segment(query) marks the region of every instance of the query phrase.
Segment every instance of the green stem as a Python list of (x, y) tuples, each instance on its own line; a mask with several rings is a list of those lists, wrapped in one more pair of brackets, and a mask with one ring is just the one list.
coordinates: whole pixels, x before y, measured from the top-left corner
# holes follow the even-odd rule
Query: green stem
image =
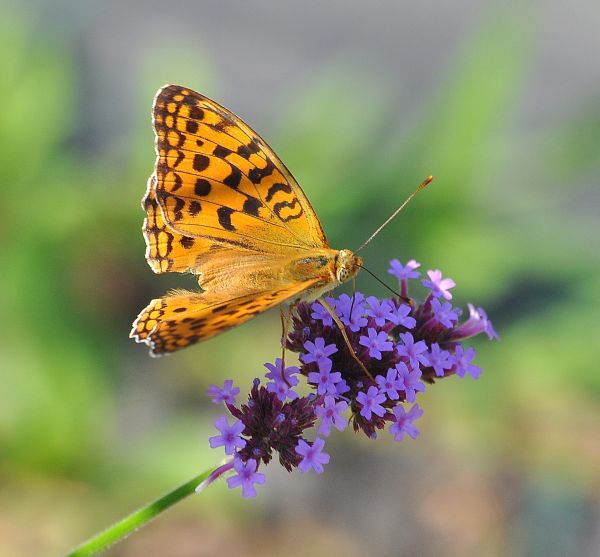
[(74, 550), (67, 554), (66, 557), (88, 557), (105, 550), (113, 544), (123, 539), (137, 529), (142, 527), (168, 508), (192, 494), (199, 485), (217, 472), (223, 467), (217, 467), (199, 475), (153, 502), (139, 509), (100, 533), (94, 536)]

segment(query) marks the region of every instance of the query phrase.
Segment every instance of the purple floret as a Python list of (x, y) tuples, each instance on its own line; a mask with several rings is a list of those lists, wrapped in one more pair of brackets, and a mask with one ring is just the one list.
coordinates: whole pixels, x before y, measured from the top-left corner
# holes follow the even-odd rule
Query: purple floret
[(394, 418), (393, 422), (390, 426), (389, 430), (396, 441), (401, 441), (406, 433), (407, 434), (414, 439), (419, 435), (419, 430), (412, 424), (415, 420), (422, 416), (423, 412), (417, 403), (407, 413), (403, 406), (396, 406), (393, 410)]
[(388, 340), (388, 335), (385, 331), (377, 332), (376, 329), (369, 327), (367, 331), (368, 336), (360, 335), (359, 344), (368, 348), (369, 356), (378, 360), (382, 360), (382, 352), (392, 351), (393, 347), (393, 343)]
[(397, 346), (398, 354), (407, 360), (413, 369), (419, 369), (421, 364), (425, 366), (430, 365), (427, 356), (427, 344), (423, 341), (415, 342), (412, 333), (407, 332), (400, 334), (400, 341)]
[(291, 386), (297, 385), (300, 381), (294, 375), (299, 373), (299, 368), (295, 366), (291, 366), (283, 368), (283, 360), (280, 358), (276, 358), (275, 364), (265, 363), (264, 367), (268, 369), (269, 373), (265, 374), (265, 377), (275, 382), (282, 381), (286, 382)]
[(321, 370), (318, 372), (310, 372), (307, 377), (308, 381), (316, 385), (317, 387), (317, 394), (321, 395), (332, 394), (336, 394), (337, 390), (336, 386), (341, 380), (341, 372), (333, 372)]
[(451, 336), (452, 340), (462, 340), (483, 332), (487, 335), (490, 340), (499, 340), (499, 336), (492, 324), (483, 308), (475, 308), (470, 302), (468, 305), (470, 315), (468, 320), (455, 329)]
[(356, 400), (362, 407), (359, 414), (367, 420), (371, 420), (373, 414), (382, 417), (385, 413), (385, 409), (381, 404), (386, 401), (386, 395), (380, 392), (378, 388), (372, 385), (366, 392), (359, 392), (356, 397)]
[(425, 389), (425, 385), (421, 382), (422, 372), (418, 369), (409, 370), (407, 366), (402, 361), (395, 365), (397, 370), (400, 384), (399, 390), (405, 392), (405, 400), (408, 402), (415, 402), (416, 392), (423, 392)]
[(395, 368), (390, 368), (387, 372), (386, 376), (378, 375), (375, 379), (381, 393), (385, 394), (389, 400), (398, 400), (399, 396), (398, 391), (403, 387), (403, 383), (398, 376), (398, 370)]
[(388, 269), (388, 273), (391, 274), (400, 280), (417, 279), (420, 275), (420, 273), (415, 270), (422, 265), (413, 259), (407, 262), (406, 266), (402, 266), (402, 265), (398, 259), (394, 259), (390, 261), (390, 268)]
[[(283, 380), (279, 380), (275, 382), (268, 382), (266, 385), (268, 391), (274, 393), (280, 401), (284, 402), (288, 398), (292, 400), (298, 398), (298, 394)], [(298, 381), (295, 377), (296, 384)]]
[(337, 301), (335, 307), (336, 312), (343, 324), (347, 325), (351, 331), (356, 332), (367, 325), (368, 321), (364, 315), (364, 295), (358, 292), (351, 297), (346, 294), (342, 294)]
[[(321, 321), (324, 326), (333, 326), (333, 320), (328, 310), (319, 302), (314, 302), (311, 307), (312, 311), (311, 315), (312, 319)], [(326, 302), (333, 306), (335, 303), (334, 298), (325, 298)]]
[(445, 376), (445, 371), (451, 369), (455, 360), (454, 356), (447, 351), (441, 349), (438, 343), (432, 343), (430, 351), (428, 355), (429, 365), (434, 369), (436, 376), (441, 377)]
[(475, 358), (476, 352), (474, 348), (470, 347), (465, 351), (461, 345), (457, 345), (454, 355), (455, 363), (455, 374), (462, 378), (468, 373), (474, 379), (478, 379), (482, 372), (482, 369), (478, 366), (473, 365), (471, 361)]
[(416, 319), (409, 315), (412, 311), (412, 309), (409, 305), (405, 304), (400, 304), (393, 312), (391, 321), (396, 324), (407, 328), (408, 329), (413, 329), (416, 324)]
[(442, 273), (438, 270), (430, 270), (426, 272), (430, 280), (425, 279), (421, 282), (427, 288), (431, 289), (431, 294), (435, 297), (443, 297), (448, 300), (452, 299), (452, 295), (448, 290), (456, 286), (456, 283), (450, 278), (442, 279)]
[(244, 424), (239, 420), (235, 420), (233, 424), (229, 425), (227, 418), (221, 415), (214, 423), (215, 426), (222, 434), (209, 438), (209, 444), (211, 448), (216, 448), (224, 445), (226, 455), (230, 455), (234, 454), (236, 448), (244, 448), (246, 445), (246, 440), (241, 437), (241, 435), (245, 428)]
[(379, 300), (374, 296), (369, 296), (366, 300), (368, 304), (366, 315), (372, 318), (378, 327), (383, 327), (388, 322), (397, 323), (396, 307), (388, 300)]
[(323, 371), (330, 371), (332, 366), (332, 360), (328, 357), (337, 352), (338, 350), (335, 344), (331, 344), (325, 345), (325, 340), (321, 337), (316, 337), (314, 342), (308, 341), (304, 342), (304, 346), (306, 353), (301, 355), (300, 359), (306, 364), (314, 362), (318, 364), (319, 369)]
[(250, 459), (246, 461), (236, 458), (234, 461), (234, 470), (238, 473), (226, 480), (229, 488), (233, 489), (240, 486), (242, 487), (242, 496), (245, 498), (254, 498), (257, 494), (254, 484), (264, 484), (266, 480), (265, 475), (256, 471), (257, 469), (257, 461), (253, 459)]
[(327, 437), (330, 433), (332, 424), (340, 431), (342, 431), (347, 427), (348, 423), (347, 419), (342, 415), (348, 409), (348, 403), (342, 400), (343, 401), (336, 402), (335, 396), (325, 396), (324, 399), (323, 404), (316, 407), (316, 415), (322, 420), (317, 432)]
[(312, 468), (318, 475), (324, 471), (323, 464), (329, 463), (330, 455), (326, 453), (322, 452), (325, 443), (323, 439), (317, 437), (312, 445), (301, 439), (295, 450), (299, 455), (303, 457), (298, 466), (299, 470), (303, 473), (308, 473)]
[(431, 308), (433, 312), (433, 318), (440, 324), (448, 328), (452, 328), (459, 318), (459, 312), (453, 308), (449, 302), (440, 302), (438, 298), (433, 298), (431, 302)]
[(264, 376), (272, 380), (272, 382), (268, 382), (266, 386), (268, 391), (274, 393), (283, 402), (287, 398), (294, 399), (299, 396), (292, 388), (299, 384), (299, 380), (295, 375), (299, 372), (299, 368), (292, 366), (283, 369), (283, 362), (280, 358), (276, 358), (275, 365), (268, 363), (263, 364), (270, 371)]
[(240, 388), (234, 387), (233, 380), (226, 379), (222, 388), (215, 385), (209, 386), (207, 393), (212, 398), (212, 402), (216, 404), (222, 403), (231, 404), (235, 404), (236, 398), (240, 391)]

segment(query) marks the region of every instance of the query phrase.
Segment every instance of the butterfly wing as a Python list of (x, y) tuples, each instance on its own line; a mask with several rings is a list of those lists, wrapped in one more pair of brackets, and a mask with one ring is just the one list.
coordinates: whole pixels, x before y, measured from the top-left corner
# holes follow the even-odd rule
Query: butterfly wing
[(156, 178), (153, 174), (148, 181), (147, 191), (142, 201), (142, 206), (146, 213), (146, 217), (143, 224), (143, 233), (146, 243), (146, 259), (149, 265), (155, 273), (194, 271), (198, 265), (198, 252), (209, 250), (213, 242), (199, 238), (184, 236), (176, 232), (165, 223), (161, 210), (156, 199)]
[(151, 302), (135, 320), (130, 336), (149, 345), (153, 355), (171, 352), (210, 337), (246, 321), (256, 315), (289, 299), (297, 300), (313, 289), (325, 289), (336, 279), (329, 266), (333, 252), (328, 246), (319, 221), (305, 195), (287, 169), (264, 140), (234, 114), (213, 101), (191, 90), (176, 85), (167, 85), (158, 91), (153, 108), (153, 125), (155, 130), (157, 159), (143, 202), (147, 215), (143, 228), (147, 246), (146, 257), (154, 272), (191, 271), (199, 275), (202, 292), (177, 291)]
[(130, 337), (149, 346), (151, 355), (155, 356), (175, 351), (195, 343), (209, 338), (245, 322), (257, 315), (299, 294), (313, 286), (314, 281), (294, 283), (275, 289), (224, 299), (209, 292), (201, 293), (182, 291), (175, 291), (164, 297), (152, 300), (134, 322)]
[[(153, 108), (153, 123), (156, 135), (156, 198), (167, 226), (182, 236), (196, 238), (257, 252), (286, 254), (293, 250), (309, 250), (316, 247), (327, 247), (327, 241), (320, 224), (308, 200), (291, 174), (263, 139), (238, 117), (217, 103), (189, 89), (175, 85), (167, 85), (158, 91)], [(198, 252), (206, 243), (202, 243), (193, 251)]]

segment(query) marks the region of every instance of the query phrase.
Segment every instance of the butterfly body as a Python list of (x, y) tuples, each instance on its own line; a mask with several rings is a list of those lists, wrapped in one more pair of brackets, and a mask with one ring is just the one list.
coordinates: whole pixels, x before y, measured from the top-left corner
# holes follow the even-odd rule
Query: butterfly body
[(345, 249), (341, 250), (326, 249), (319, 252), (292, 260), (289, 267), (291, 276), (297, 281), (310, 281), (317, 278), (316, 284), (310, 289), (304, 291), (297, 301), (312, 301), (329, 291), (354, 277), (358, 272), (362, 263), (362, 258)]
[(142, 232), (146, 241), (146, 259), (154, 272), (192, 272), (198, 276), (201, 292), (176, 291), (150, 302), (134, 322), (130, 337), (149, 345), (153, 355), (170, 352), (211, 337), (248, 320), (274, 306), (312, 300), (355, 276), (363, 260), (350, 251), (330, 249), (318, 219), (308, 200), (291, 174), (264, 140), (238, 117), (217, 103), (189, 89), (168, 84), (157, 92), (152, 112), (157, 158), (142, 204), (146, 214)]
[(198, 283), (201, 289), (205, 291), (207, 297), (224, 296), (233, 290), (239, 294), (259, 292), (263, 290), (275, 290), (295, 284), (311, 283), (312, 287), (301, 292), (290, 303), (298, 301), (311, 301), (348, 280), (358, 272), (362, 259), (355, 255), (348, 256), (349, 250), (337, 250), (327, 248), (313, 250), (308, 254), (304, 252), (290, 256), (266, 256), (238, 250), (229, 253), (225, 250), (214, 251), (211, 255), (211, 261), (204, 263), (201, 260), (198, 268)]

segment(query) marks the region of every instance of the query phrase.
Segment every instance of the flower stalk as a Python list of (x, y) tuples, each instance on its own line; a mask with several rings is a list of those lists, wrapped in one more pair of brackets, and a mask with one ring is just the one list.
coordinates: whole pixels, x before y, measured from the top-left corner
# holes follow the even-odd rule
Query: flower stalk
[(87, 557), (99, 554), (150, 522), (167, 509), (194, 493), (198, 486), (209, 479), (212, 475), (222, 467), (218, 467), (201, 473), (158, 499), (142, 507), (98, 534), (92, 537), (69, 553), (64, 557)]

